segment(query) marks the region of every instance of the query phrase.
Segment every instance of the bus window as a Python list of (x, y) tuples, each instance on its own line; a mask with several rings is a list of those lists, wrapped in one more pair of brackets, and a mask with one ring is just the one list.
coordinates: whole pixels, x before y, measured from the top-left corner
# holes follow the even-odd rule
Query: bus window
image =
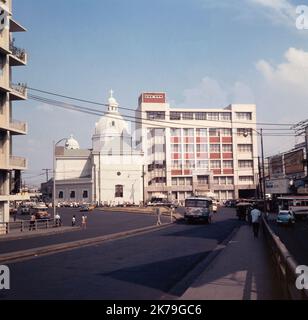
[(211, 203), (212, 202), (208, 200), (187, 199), (185, 202), (185, 207), (199, 207), (208, 208)]

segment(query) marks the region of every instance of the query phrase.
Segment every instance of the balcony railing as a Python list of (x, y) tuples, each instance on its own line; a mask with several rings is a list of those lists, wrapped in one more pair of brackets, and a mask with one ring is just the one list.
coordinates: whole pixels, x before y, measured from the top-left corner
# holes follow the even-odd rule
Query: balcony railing
[(10, 87), (14, 94), (15, 93), (25, 98), (26, 98), (27, 94), (27, 85), (23, 83), (13, 84), (11, 82)]
[(10, 44), (10, 51), (11, 51), (13, 56), (14, 56), (18, 59), (25, 63), (26, 63), (26, 53), (25, 49), (19, 48), (15, 46), (13, 41), (11, 41)]
[(10, 120), (10, 126), (13, 130), (14, 129), (25, 132), (26, 130), (27, 132), (27, 123), (25, 122), (13, 120)]
[(14, 168), (16, 167), (21, 168), (26, 168), (27, 162), (25, 158), (21, 157), (14, 156), (10, 156), (10, 166)]

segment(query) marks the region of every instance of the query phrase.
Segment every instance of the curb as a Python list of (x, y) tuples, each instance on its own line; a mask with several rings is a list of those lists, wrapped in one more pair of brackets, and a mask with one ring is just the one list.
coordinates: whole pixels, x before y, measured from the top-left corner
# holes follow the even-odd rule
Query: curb
[(235, 236), (238, 232), (241, 226), (239, 226), (234, 228), (230, 234), (210, 252), (207, 256), (196, 263), (195, 267), (191, 270), (185, 275), (184, 275), (183, 279), (170, 289), (167, 294), (162, 297), (161, 300), (170, 300), (170, 295), (174, 297), (173, 300), (180, 300), (185, 293), (191, 286), (199, 277), (203, 273), (211, 267), (215, 261), (218, 256), (225, 250), (229, 243)]
[(159, 226), (153, 226), (137, 229), (97, 237), (58, 244), (42, 247), (20, 251), (16, 251), (12, 253), (6, 253), (0, 255), (0, 264), (16, 262), (22, 261), (40, 256), (51, 254), (58, 253), (70, 250), (78, 249), (84, 247), (101, 244), (101, 243), (120, 239), (150, 232), (156, 230), (163, 229), (169, 227), (173, 224), (171, 223), (166, 223)]
[(63, 229), (58, 231), (54, 230), (49, 232), (39, 233), (33, 232), (35, 233), (28, 233), (28, 230), (24, 235), (21, 231), (18, 235), (10, 237), (6, 235), (2, 236), (0, 236), (0, 243), (2, 242), (18, 240), (28, 239), (32, 238), (48, 236), (53, 235), (66, 233), (71, 232), (80, 231), (81, 229), (81, 227), (65, 227), (68, 229), (63, 230)]

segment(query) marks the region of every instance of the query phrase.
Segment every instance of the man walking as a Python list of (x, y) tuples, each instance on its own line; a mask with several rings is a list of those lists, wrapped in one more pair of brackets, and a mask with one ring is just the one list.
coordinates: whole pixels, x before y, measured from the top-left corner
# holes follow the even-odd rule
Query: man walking
[(257, 238), (258, 238), (260, 224), (261, 212), (257, 207), (258, 206), (254, 206), (252, 211), (251, 212), (251, 217), (253, 229), (254, 237)]
[(86, 229), (87, 227), (87, 215), (86, 217), (84, 213), (82, 216), (81, 223), (82, 229)]
[(156, 208), (157, 222), (157, 226), (160, 226), (162, 224), (161, 219), (161, 211), (159, 207)]

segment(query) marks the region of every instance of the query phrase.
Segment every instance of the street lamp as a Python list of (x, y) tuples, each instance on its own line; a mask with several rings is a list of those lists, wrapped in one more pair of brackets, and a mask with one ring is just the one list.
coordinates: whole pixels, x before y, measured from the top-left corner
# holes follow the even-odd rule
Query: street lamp
[(53, 217), (55, 221), (56, 211), (56, 181), (55, 183), (56, 177), (55, 171), (56, 169), (56, 158), (55, 149), (58, 144), (65, 140), (67, 140), (67, 138), (62, 138), (62, 139), (55, 143), (55, 141), (53, 141)]
[[(250, 128), (251, 130), (255, 132), (260, 136), (261, 140), (261, 149), (262, 167), (262, 176), (263, 194), (263, 198), (264, 204), (263, 209), (264, 207), (264, 212), (265, 214), (267, 210), (266, 201), (266, 191), (265, 172), (265, 163), (264, 154), (263, 135), (263, 130), (261, 127), (260, 132), (252, 128)], [(247, 130), (246, 129), (243, 133), (243, 136), (246, 137), (249, 135), (249, 131)]]

